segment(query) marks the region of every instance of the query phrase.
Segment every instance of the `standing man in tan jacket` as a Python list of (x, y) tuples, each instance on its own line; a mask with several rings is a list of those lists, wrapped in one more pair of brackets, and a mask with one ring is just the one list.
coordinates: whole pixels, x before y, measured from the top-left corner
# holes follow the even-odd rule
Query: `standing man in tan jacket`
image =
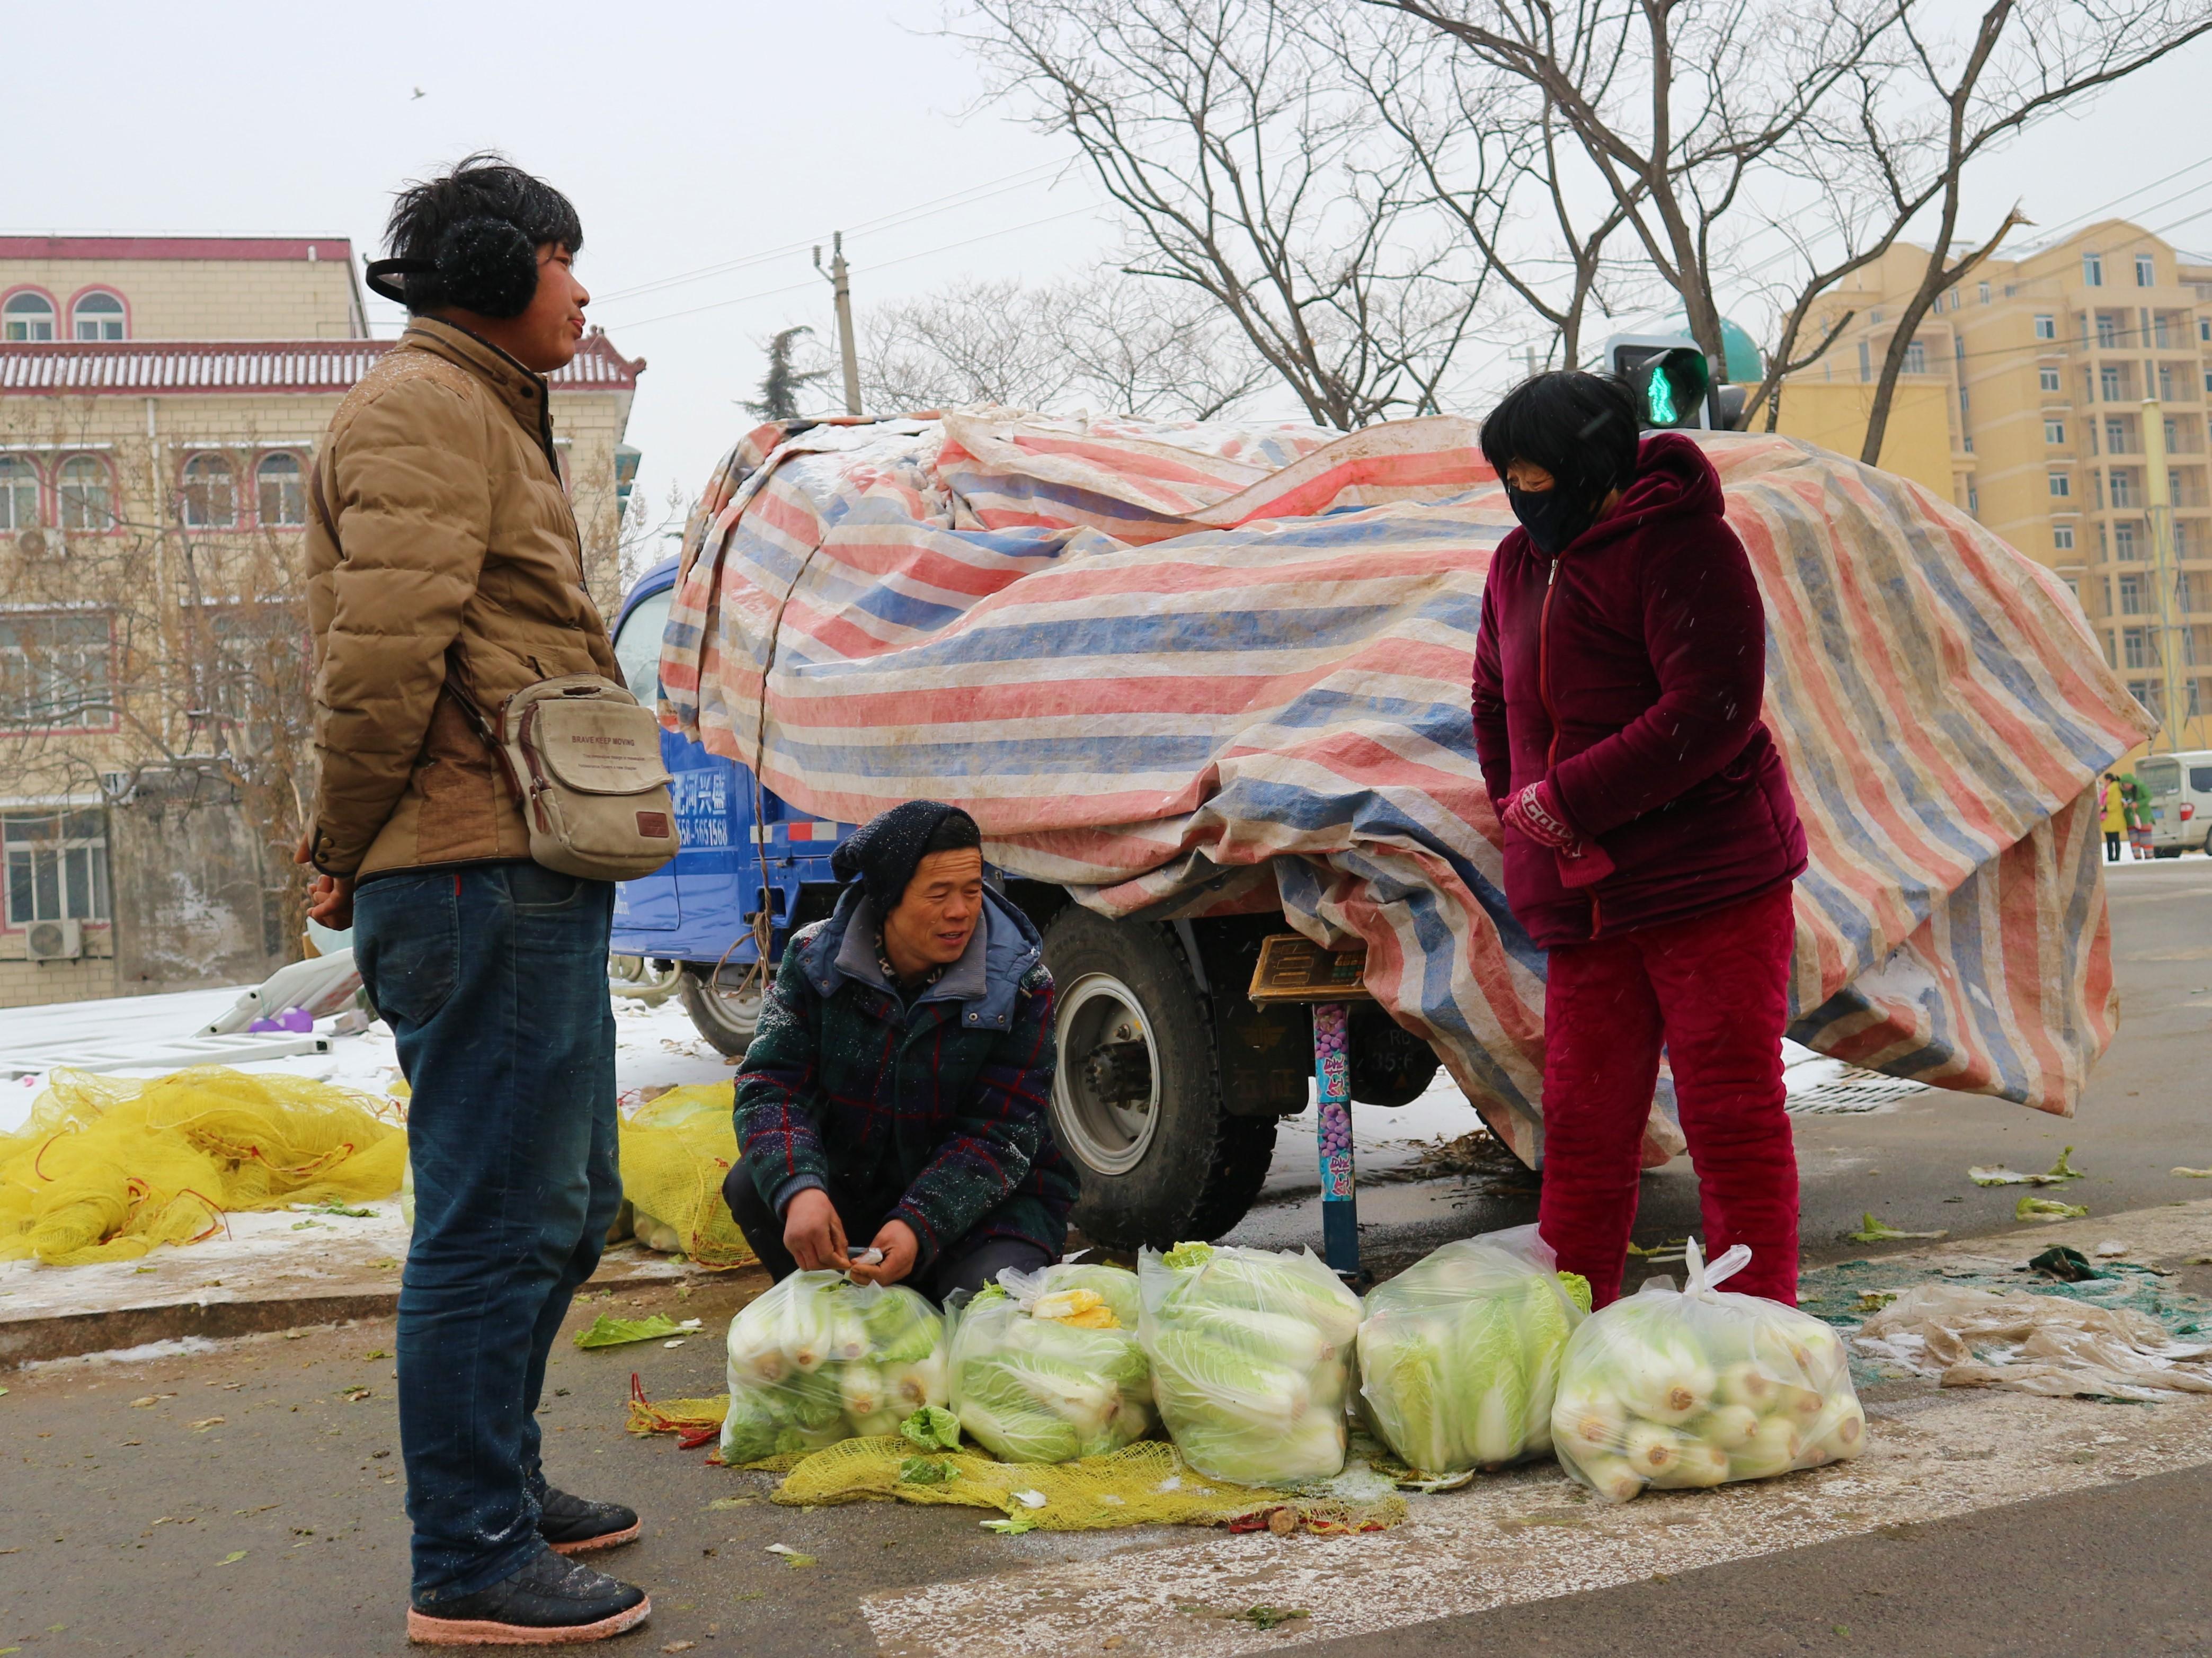
[(621, 679), (601, 619), (586, 592), (580, 539), (558, 469), (545, 377), (574, 355), (589, 296), (570, 269), (583, 240), (576, 211), (561, 192), (493, 155), (478, 155), (399, 193), (370, 286), (407, 304), (412, 325), (336, 412), (317, 462), (308, 548), (319, 786), (301, 858), (319, 870), (310, 914), (354, 932), (356, 961), (413, 1089), (409, 1127), (416, 1213), (398, 1309), (399, 1415), (413, 1533), (410, 1637), (433, 1644), (580, 1641), (619, 1634), (650, 1613), (643, 1592), (568, 1558), (636, 1537), (635, 1512), (568, 1496), (546, 1483), (536, 1415), (547, 1357), (575, 1288), (590, 1275), (618, 1202), (613, 1029), (605, 975), (613, 887), (533, 864), (519, 800), (485, 732), (507, 696), (540, 679), (580, 672)]

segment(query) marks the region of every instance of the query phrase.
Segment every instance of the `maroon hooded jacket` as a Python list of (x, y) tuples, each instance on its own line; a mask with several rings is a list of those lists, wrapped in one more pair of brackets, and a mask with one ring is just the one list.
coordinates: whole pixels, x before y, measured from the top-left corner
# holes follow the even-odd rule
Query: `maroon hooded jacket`
[(1790, 882), (1807, 866), (1806, 844), (1783, 762), (1759, 716), (1764, 689), (1765, 616), (1742, 544), (1725, 522), (1718, 475), (1693, 441), (1674, 432), (1644, 439), (1637, 471), (1613, 512), (1551, 561), (1517, 528), (1501, 542), (1488, 574), (1474, 659), (1472, 708), (1476, 750), (1493, 804), (1547, 776), (1565, 817), (1613, 860), (1613, 872), (1588, 888), (1566, 888), (1551, 851), (1508, 826), (1504, 833), (1507, 900), (1535, 944), (1547, 949), (1705, 914)]

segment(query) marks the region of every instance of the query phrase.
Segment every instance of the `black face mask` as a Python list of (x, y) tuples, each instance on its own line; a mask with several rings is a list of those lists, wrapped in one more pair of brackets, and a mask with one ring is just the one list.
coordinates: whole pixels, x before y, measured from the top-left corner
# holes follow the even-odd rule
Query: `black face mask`
[(1516, 489), (1508, 486), (1507, 492), (1511, 509), (1538, 550), (1547, 557), (1556, 558), (1595, 522), (1596, 503), (1577, 501), (1559, 486), (1540, 493)]

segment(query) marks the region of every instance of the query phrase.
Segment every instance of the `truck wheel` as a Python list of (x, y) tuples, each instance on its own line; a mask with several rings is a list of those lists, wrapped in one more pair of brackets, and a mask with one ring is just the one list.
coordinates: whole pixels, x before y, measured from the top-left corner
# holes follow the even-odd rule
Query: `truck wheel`
[(1231, 1117), (1223, 1108), (1210, 1011), (1170, 929), (1152, 922), (1113, 922), (1073, 904), (1054, 918), (1044, 936), (1045, 958), (1055, 981), (1057, 1060), (1051, 1112), (1058, 1146), (1078, 1166), (1083, 1193), (1071, 1219), (1085, 1235), (1108, 1247), (1124, 1249), (1218, 1237), (1240, 1221), (1265, 1180), (1276, 1139), (1273, 1119)]
[(762, 1003), (761, 982), (740, 969), (723, 969), (715, 985), (708, 982), (716, 970), (689, 963), (683, 969), (678, 993), (698, 1034), (725, 1055), (742, 1058), (756, 1031)]

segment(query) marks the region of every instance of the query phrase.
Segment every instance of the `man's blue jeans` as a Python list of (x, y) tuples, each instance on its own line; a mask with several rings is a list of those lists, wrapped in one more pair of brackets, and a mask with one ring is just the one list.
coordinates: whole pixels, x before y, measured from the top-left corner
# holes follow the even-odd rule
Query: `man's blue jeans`
[(416, 1211), (398, 1313), (399, 1418), (413, 1533), (413, 1594), (418, 1607), (473, 1593), (507, 1576), (539, 1552), (540, 1434), (536, 1415), (547, 1358), (575, 1288), (591, 1275), (619, 1202), (613, 1024), (605, 975), (614, 889), (522, 861), (386, 874), (362, 884), (355, 899), (355, 954), (371, 999), (395, 1033), (399, 1061), (412, 1090), (408, 1126)]

